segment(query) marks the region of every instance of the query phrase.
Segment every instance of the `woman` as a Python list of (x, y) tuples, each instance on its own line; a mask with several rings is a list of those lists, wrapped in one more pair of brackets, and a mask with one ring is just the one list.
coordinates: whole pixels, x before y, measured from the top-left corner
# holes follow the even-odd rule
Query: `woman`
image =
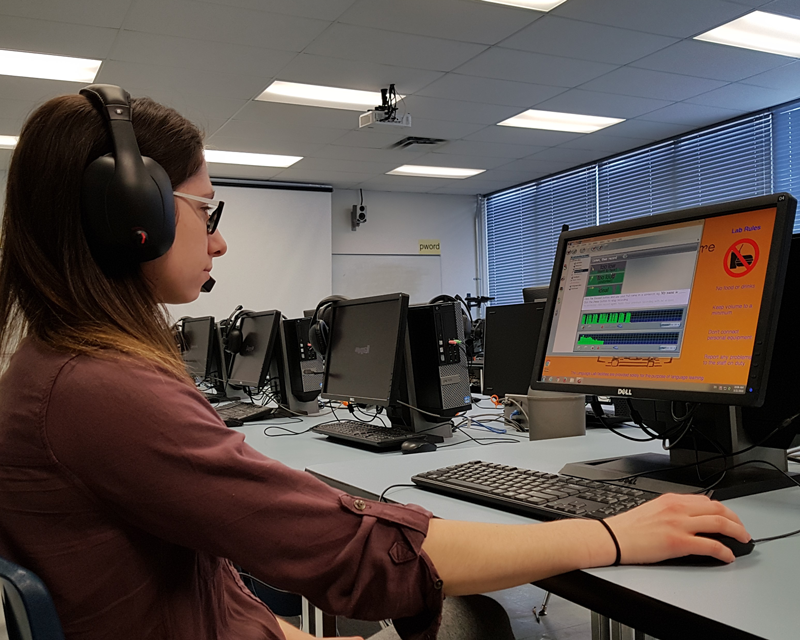
[(423, 508), (359, 501), (263, 456), (246, 445), (240, 433), (227, 429), (186, 375), (162, 305), (192, 302), (208, 279), (212, 264), (227, 248), (212, 215), (214, 193), (203, 158), (199, 130), (174, 111), (146, 99), (133, 100), (133, 126), (141, 153), (161, 164), (175, 193), (174, 240), (164, 255), (135, 264), (114, 264), (113, 252), (99, 250), (85, 207), (95, 194), (80, 193), (84, 170), (91, 161), (112, 151), (107, 122), (85, 96), (51, 99), (33, 114), (24, 127), (9, 170), (0, 251), (0, 344), (6, 369), (0, 384), (0, 554), (36, 572), (51, 589), (67, 638), (192, 638), (298, 638), (305, 635), (278, 620), (244, 588), (230, 562), (235, 562), (271, 585), (302, 594), (326, 611), (361, 619), (394, 618), (397, 631), (404, 638), (434, 638), (444, 597), (502, 589), (571, 570), (615, 563), (646, 563), (689, 554), (706, 554), (730, 563), (734, 555), (722, 544), (693, 534), (717, 531), (745, 542), (750, 538), (733, 512), (701, 496), (666, 496), (603, 523), (585, 520), (511, 526), (433, 520)]

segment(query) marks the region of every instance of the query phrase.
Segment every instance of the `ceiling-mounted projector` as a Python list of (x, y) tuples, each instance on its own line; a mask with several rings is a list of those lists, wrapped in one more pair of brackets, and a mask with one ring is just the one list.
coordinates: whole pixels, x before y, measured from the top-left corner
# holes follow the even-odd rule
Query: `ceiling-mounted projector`
[(364, 113), (359, 116), (359, 128), (374, 128), (387, 127), (385, 128), (407, 127), (411, 127), (411, 115), (406, 113), (398, 118), (397, 97), (394, 84), (390, 84), (387, 89), (381, 89), (382, 104)]

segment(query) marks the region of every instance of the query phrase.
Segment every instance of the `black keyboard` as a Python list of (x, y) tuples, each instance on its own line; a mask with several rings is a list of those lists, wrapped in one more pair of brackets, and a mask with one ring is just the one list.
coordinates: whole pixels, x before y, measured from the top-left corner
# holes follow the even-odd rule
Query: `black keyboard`
[(412, 477), (412, 481), (420, 487), (466, 500), (484, 503), (490, 506), (524, 513), (538, 519), (551, 520), (574, 517), (601, 519), (626, 511), (656, 497), (655, 493), (609, 483), (582, 479), (499, 464), (476, 461), (472, 461), (423, 473)]
[(342, 440), (371, 448), (384, 450), (399, 449), (403, 442), (414, 437), (414, 434), (396, 427), (385, 427), (357, 421), (342, 421), (334, 423), (326, 424), (313, 427), (312, 432), (327, 436), (333, 439)]
[(266, 407), (251, 403), (239, 402), (235, 402), (221, 407), (214, 408), (228, 427), (241, 426), (243, 423), (282, 417), (289, 417), (294, 415), (281, 407)]

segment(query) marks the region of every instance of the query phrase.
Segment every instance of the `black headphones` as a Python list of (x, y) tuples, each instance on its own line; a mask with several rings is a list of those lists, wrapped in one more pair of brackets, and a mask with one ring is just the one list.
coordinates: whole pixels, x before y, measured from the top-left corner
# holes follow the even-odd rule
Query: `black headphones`
[(312, 317), (309, 332), (309, 341), (316, 352), (320, 357), (324, 358), (327, 351), (330, 334), (331, 317), (334, 304), (336, 301), (347, 300), (348, 298), (338, 295), (332, 295), (321, 300), (317, 306)]
[(225, 332), (223, 338), (223, 343), (225, 351), (234, 354), (240, 354), (244, 345), (244, 336), (241, 328), (243, 319), (254, 312), (242, 309), (242, 305), (238, 305), (227, 319)]
[(151, 158), (141, 156), (133, 128), (130, 95), (118, 86), (97, 84), (85, 87), (80, 91), (103, 116), (109, 127), (113, 153), (94, 159), (83, 172), (81, 202), (83, 229), (92, 254), (96, 262), (106, 271), (124, 270), (164, 255), (172, 245), (175, 235), (175, 209), (171, 182), (165, 170)]
[(454, 297), (446, 294), (441, 294), (430, 300), (428, 304), (447, 303), (445, 302), (456, 303), (460, 303), (459, 308), (461, 312), (465, 340), (471, 337), (473, 332), (473, 322), (471, 317), (462, 305), (466, 305), (459, 295)]
[(180, 317), (173, 326), (174, 335), (181, 354), (185, 353), (189, 348), (189, 343), (184, 331), (185, 327), (185, 320), (189, 318), (189, 316)]

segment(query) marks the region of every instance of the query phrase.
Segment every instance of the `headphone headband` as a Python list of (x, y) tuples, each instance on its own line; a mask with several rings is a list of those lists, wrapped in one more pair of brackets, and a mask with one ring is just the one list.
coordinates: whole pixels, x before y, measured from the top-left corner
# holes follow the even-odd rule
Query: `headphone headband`
[(81, 197), (82, 219), (85, 236), (93, 256), (104, 271), (123, 271), (159, 257), (167, 252), (174, 241), (175, 229), (175, 212), (170, 179), (162, 167), (150, 158), (141, 156), (132, 123), (132, 111), (129, 94), (120, 87), (112, 85), (90, 85), (80, 91), (102, 116), (108, 127), (113, 150), (112, 154), (95, 159), (84, 171)]

